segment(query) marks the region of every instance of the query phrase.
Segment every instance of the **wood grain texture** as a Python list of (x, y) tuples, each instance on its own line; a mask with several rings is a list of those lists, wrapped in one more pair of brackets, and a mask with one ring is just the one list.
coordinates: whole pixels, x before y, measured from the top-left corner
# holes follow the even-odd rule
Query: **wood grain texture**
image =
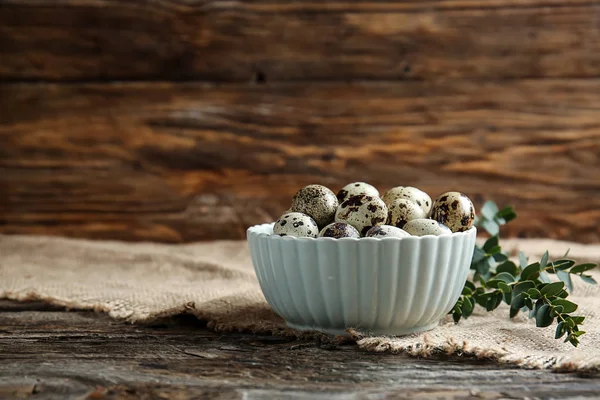
[(488, 0), (484, 2), (472, 0), (386, 1), (249, 1), (159, 0), (155, 1), (71, 0), (36, 1), (32, 0), (1, 0), (0, 5), (0, 80), (90, 81), (123, 80), (196, 80), (237, 82), (260, 81), (321, 80), (325, 81), (431, 79), (454, 77), (504, 78), (509, 77), (598, 77), (600, 69), (600, 10), (595, 0)]
[(354, 346), (314, 341), (296, 341), (285, 338), (239, 334), (219, 336), (206, 330), (196, 319), (179, 318), (148, 326), (137, 326), (118, 323), (104, 315), (85, 312), (34, 311), (32, 306), (0, 301), (0, 398), (51, 398), (69, 399), (158, 398), (181, 399), (197, 398), (248, 399), (274, 398), (348, 400), (371, 398), (417, 399), (434, 397), (447, 399), (554, 398), (568, 396), (582, 398), (596, 395), (600, 389), (600, 376), (550, 373), (546, 371), (522, 370), (464, 358), (415, 359), (408, 356), (359, 352)]
[(383, 190), (396, 185), (415, 185), (435, 196), (447, 190), (461, 190), (471, 196), (479, 206), (486, 199), (515, 206), (522, 216), (506, 228), (509, 235), (560, 238), (585, 242), (600, 241), (600, 80), (561, 80), (524, 80), (505, 82), (410, 82), (391, 84), (283, 84), (267, 86), (135, 83), (54, 85), (50, 84), (15, 84), (0, 87), (0, 230), (6, 233), (30, 233), (175, 242), (205, 239), (243, 238), (246, 226), (273, 220), (287, 207), (294, 192), (305, 184), (319, 182), (336, 189), (353, 180), (368, 180)]

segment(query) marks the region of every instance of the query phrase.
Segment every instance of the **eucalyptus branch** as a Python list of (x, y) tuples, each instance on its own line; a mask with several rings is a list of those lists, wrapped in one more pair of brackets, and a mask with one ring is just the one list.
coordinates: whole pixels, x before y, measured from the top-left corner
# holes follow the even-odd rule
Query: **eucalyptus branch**
[[(492, 202), (486, 202), (482, 208), (477, 222), (479, 227), (487, 231), (492, 236), (481, 246), (476, 245), (471, 265), (473, 272), (473, 280), (467, 280), (461, 296), (451, 311), (454, 321), (458, 323), (461, 318), (468, 318), (473, 312), (475, 305), (479, 305), (489, 311), (493, 311), (503, 302), (510, 305), (510, 318), (514, 317), (520, 312), (528, 311), (531, 318), (535, 317), (537, 327), (547, 327), (557, 322), (555, 338), (561, 338), (566, 335), (565, 341), (576, 347), (579, 343), (578, 337), (586, 333), (578, 328), (584, 321), (585, 317), (571, 314), (577, 310), (578, 305), (566, 299), (573, 291), (572, 276), (577, 276), (585, 282), (591, 284), (597, 284), (593, 277), (583, 273), (597, 267), (597, 264), (587, 263), (579, 264), (567, 258), (568, 252), (560, 259), (550, 262), (547, 250), (539, 262), (529, 263), (525, 255), (520, 251), (518, 265), (509, 259), (508, 254), (504, 253), (499, 243), (499, 227), (518, 217), (511, 206), (500, 209)], [(548, 274), (555, 274), (560, 281), (554, 282)]]

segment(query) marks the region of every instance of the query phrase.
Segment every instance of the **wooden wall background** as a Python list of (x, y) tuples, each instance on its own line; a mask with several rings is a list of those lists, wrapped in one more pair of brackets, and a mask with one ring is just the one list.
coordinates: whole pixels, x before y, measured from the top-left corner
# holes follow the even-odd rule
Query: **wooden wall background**
[(451, 188), (467, 192), (479, 205), (486, 199), (515, 206), (521, 215), (507, 232), (512, 235), (553, 237), (588, 242), (600, 240), (600, 0), (425, 0), (421, 1), (161, 0), (133, 1), (101, 0), (0, 0), (0, 232), (175, 242), (208, 239), (243, 238), (246, 226), (275, 219), (298, 187), (315, 181), (337, 188), (353, 180), (368, 180), (383, 189), (402, 184), (418, 186), (434, 195)]

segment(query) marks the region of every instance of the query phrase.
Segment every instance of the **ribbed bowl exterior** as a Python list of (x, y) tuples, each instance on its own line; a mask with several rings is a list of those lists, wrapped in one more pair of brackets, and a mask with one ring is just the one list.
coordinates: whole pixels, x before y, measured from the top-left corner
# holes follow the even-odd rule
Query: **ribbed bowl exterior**
[(370, 334), (401, 335), (433, 329), (442, 317), (450, 311), (460, 295), (468, 274), (476, 237), (476, 229), (450, 235), (397, 238), (346, 238), (342, 239), (281, 237), (272, 233), (272, 223), (250, 227), (247, 233), (253, 264), (262, 290), (267, 301), (276, 313), (285, 319), (288, 325), (301, 330), (318, 330), (333, 334), (344, 334), (346, 328), (353, 327)]

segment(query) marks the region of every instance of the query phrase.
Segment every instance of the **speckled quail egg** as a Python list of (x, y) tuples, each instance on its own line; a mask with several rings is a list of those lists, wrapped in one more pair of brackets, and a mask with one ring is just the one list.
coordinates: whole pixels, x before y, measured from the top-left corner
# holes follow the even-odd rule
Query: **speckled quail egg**
[(303, 213), (312, 217), (319, 227), (323, 227), (333, 221), (339, 203), (335, 194), (325, 186), (313, 184), (306, 186), (301, 189), (294, 195), (290, 209), (295, 212)]
[(407, 199), (402, 198), (392, 201), (388, 208), (388, 224), (396, 227), (401, 228), (410, 220), (427, 218), (426, 214), (421, 207), (417, 204)]
[(434, 236), (451, 234), (452, 232), (448, 227), (442, 224), (437, 221), (430, 219), (415, 219), (408, 222), (404, 225), (403, 230), (407, 232), (411, 235), (415, 236), (436, 235)]
[(430, 196), (426, 193), (418, 188), (407, 186), (399, 186), (391, 189), (386, 192), (382, 198), (388, 207), (394, 200), (402, 198), (409, 200), (415, 203), (421, 207), (426, 215), (430, 215), (429, 214), (432, 204), (432, 200)]
[(379, 191), (373, 186), (367, 183), (363, 182), (355, 182), (349, 184), (345, 186), (338, 192), (337, 197), (340, 203), (353, 196), (363, 194), (376, 197), (379, 197)]
[(316, 238), (319, 231), (316, 222), (309, 216), (305, 214), (296, 212), (291, 212), (282, 215), (275, 223), (273, 229), (274, 234), (282, 236), (305, 237), (311, 237)]
[(468, 230), (474, 225), (475, 219), (475, 210), (472, 202), (465, 194), (458, 192), (446, 192), (438, 197), (435, 201), (431, 213), (431, 218), (449, 227), (454, 232), (460, 232)]
[(325, 227), (320, 231), (318, 236), (321, 237), (342, 238), (346, 237), (353, 238), (360, 238), (360, 233), (352, 225), (345, 223), (335, 222), (330, 224)]
[(375, 226), (370, 229), (367, 232), (365, 236), (368, 237), (376, 237), (380, 238), (387, 237), (407, 237), (411, 235), (404, 230), (397, 227), (389, 225), (378, 225), (380, 226)]
[(364, 236), (371, 227), (384, 224), (387, 219), (387, 208), (384, 202), (379, 197), (364, 195), (358, 195), (351, 197), (340, 204), (337, 210), (335, 217), (335, 222), (344, 222), (353, 226)]

